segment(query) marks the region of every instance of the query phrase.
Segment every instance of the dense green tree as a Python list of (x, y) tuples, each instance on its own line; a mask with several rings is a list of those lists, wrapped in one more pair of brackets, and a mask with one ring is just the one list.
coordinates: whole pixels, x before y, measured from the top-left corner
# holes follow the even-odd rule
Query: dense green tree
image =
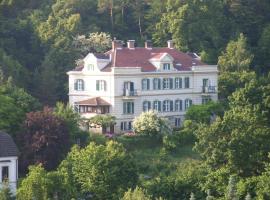
[(220, 100), (227, 100), (228, 97), (235, 91), (239, 88), (241, 88), (245, 87), (245, 84), (248, 83), (253, 80), (256, 80), (256, 73), (254, 72), (248, 72), (244, 71), (242, 72), (224, 72), (219, 75), (218, 80), (218, 95)]
[(205, 123), (209, 124), (216, 116), (222, 116), (223, 110), (223, 106), (219, 103), (210, 101), (206, 104), (200, 105), (192, 105), (188, 110), (186, 113), (186, 120), (191, 120), (197, 123)]
[(67, 104), (67, 105), (61, 102), (57, 102), (56, 106), (54, 109), (54, 114), (58, 117), (64, 120), (68, 127), (70, 137), (73, 141), (73, 143), (77, 142), (78, 139), (82, 139), (85, 140), (86, 138), (87, 133), (84, 133), (80, 128), (80, 126), (82, 122), (82, 120), (79, 114), (73, 110), (71, 106)]
[(60, 171), (70, 171), (71, 172), (69, 181), (73, 181), (75, 187), (79, 188), (82, 194), (87, 195), (91, 194), (93, 199), (119, 199), (127, 189), (133, 187), (137, 184), (138, 178), (136, 166), (129, 155), (126, 152), (122, 145), (112, 141), (111, 141), (104, 145), (96, 145), (95, 143), (91, 143), (83, 149), (81, 149), (74, 147), (67, 157), (65, 161), (61, 164)]
[(27, 176), (22, 182), (19, 188), (18, 189), (16, 198), (19, 200), (33, 200), (31, 199), (47, 200), (48, 198), (48, 185), (50, 181), (47, 176), (47, 173), (41, 165), (37, 165), (39, 166), (33, 166), (29, 167), (29, 172)]
[(233, 41), (229, 42), (226, 48), (226, 51), (222, 53), (222, 54), (218, 59), (218, 65), (221, 72), (233, 72), (237, 71), (238, 72), (243, 71), (247, 71), (251, 68), (251, 64), (254, 56), (249, 52), (246, 39), (243, 34), (240, 34), (239, 39), (238, 37), (237, 41)]
[(244, 107), (234, 107), (225, 113), (223, 119), (218, 118), (211, 126), (201, 125), (196, 132), (198, 141), (195, 146), (196, 149), (206, 161), (211, 166), (215, 169), (224, 166), (228, 167), (231, 171), (243, 176), (249, 176), (259, 174), (263, 169), (263, 164), (267, 159), (267, 155), (270, 150), (267, 144), (269, 140), (269, 127), (266, 126), (267, 122), (258, 110), (250, 106)]

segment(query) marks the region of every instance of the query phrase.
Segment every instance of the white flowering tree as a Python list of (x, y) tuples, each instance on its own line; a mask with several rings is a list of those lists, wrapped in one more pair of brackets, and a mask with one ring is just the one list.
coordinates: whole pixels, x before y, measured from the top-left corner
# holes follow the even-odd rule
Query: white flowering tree
[(134, 131), (136, 134), (147, 135), (156, 135), (160, 133), (171, 133), (171, 128), (169, 125), (168, 121), (162, 118), (158, 117), (157, 113), (154, 111), (147, 111), (149, 112), (144, 112), (139, 116), (134, 119), (133, 126)]

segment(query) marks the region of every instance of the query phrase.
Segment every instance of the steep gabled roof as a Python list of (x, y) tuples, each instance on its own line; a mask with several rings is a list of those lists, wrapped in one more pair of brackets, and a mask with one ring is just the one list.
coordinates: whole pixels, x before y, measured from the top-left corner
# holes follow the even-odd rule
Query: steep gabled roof
[(110, 106), (110, 104), (106, 101), (100, 97), (96, 97), (92, 98), (85, 100), (77, 102), (74, 103), (77, 105), (82, 105), (97, 106)]
[[(118, 48), (109, 51), (103, 54), (94, 54), (97, 58), (102, 59), (110, 59), (111, 57), (111, 62), (107, 66), (102, 69), (103, 72), (107, 72), (111, 71), (111, 68), (116, 67), (141, 67), (142, 71), (147, 72), (156, 70), (156, 67), (149, 61), (155, 59), (161, 59), (164, 55), (168, 54), (173, 58), (174, 62), (174, 66), (177, 70), (182, 71), (191, 71), (192, 66), (201, 65), (206, 65), (198, 59), (198, 57), (193, 56), (196, 54), (186, 53), (182, 52), (177, 50), (178, 49), (164, 47), (160, 48), (150, 48), (138, 47), (130, 49), (131, 48), (121, 47), (123, 48)], [(81, 71), (82, 69), (81, 67), (74, 70), (76, 71)]]
[(8, 134), (1, 131), (0, 132), (0, 157), (7, 157), (18, 156), (19, 154), (19, 153), (18, 149), (11, 136)]
[(177, 70), (182, 71), (191, 70), (191, 67), (195, 65), (205, 65), (204, 63), (198, 60), (193, 58), (187, 54), (179, 51), (175, 49), (167, 48), (154, 48), (148, 49), (150, 48), (136, 47), (138, 48), (130, 49), (128, 48), (116, 49), (113, 51), (111, 51), (112, 55), (112, 63), (111, 67), (141, 67), (143, 71), (147, 72), (148, 71), (156, 71), (156, 67), (148, 60), (155, 58), (153, 59), (160, 59), (165, 54), (169, 54), (174, 60), (174, 66)]

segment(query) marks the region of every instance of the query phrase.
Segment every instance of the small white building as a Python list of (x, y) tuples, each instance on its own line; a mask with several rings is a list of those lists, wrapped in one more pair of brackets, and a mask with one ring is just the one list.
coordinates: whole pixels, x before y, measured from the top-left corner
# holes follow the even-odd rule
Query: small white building
[(18, 176), (18, 155), (19, 153), (16, 145), (10, 135), (6, 133), (0, 131), (0, 187), (1, 189), (4, 185), (4, 184), (8, 183), (11, 191), (15, 196), (16, 193), (17, 184)]
[(208, 65), (200, 61), (200, 58), (195, 54), (181, 52), (174, 48), (172, 41), (168, 41), (168, 47), (156, 48), (152, 47), (150, 42), (146, 41), (144, 47), (135, 47), (135, 41), (130, 39), (127, 43), (127, 47), (122, 47), (122, 41), (114, 40), (110, 51), (102, 54), (90, 53), (84, 58), (84, 64), (67, 73), (69, 76), (69, 104), (84, 117), (89, 118), (97, 114), (104, 114), (108, 113), (116, 117), (117, 122), (114, 128), (117, 132), (124, 132), (132, 129), (132, 120), (143, 112), (152, 109), (157, 111), (160, 116), (168, 118), (172, 125), (178, 127), (182, 124), (186, 110), (193, 104), (202, 104), (211, 100), (216, 101), (218, 97), (217, 94), (217, 84), (218, 74), (217, 65)]

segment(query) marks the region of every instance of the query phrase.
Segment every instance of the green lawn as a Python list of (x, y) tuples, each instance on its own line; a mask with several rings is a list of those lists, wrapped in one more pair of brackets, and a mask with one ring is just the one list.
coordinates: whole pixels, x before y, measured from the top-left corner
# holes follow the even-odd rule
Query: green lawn
[[(176, 151), (170, 152), (165, 151), (162, 147), (162, 139), (154, 137), (144, 137), (140, 136), (132, 137), (121, 136), (114, 138), (117, 142), (122, 143), (127, 150), (134, 158), (138, 167), (139, 172), (142, 178), (151, 178), (160, 175), (161, 173), (166, 174), (170, 174), (174, 172), (181, 163), (188, 162), (192, 160), (199, 160), (199, 155), (192, 150), (192, 145), (190, 144), (185, 145), (177, 147)], [(95, 142), (99, 144), (103, 144), (109, 139), (101, 135), (97, 134), (91, 134), (91, 138), (90, 140)]]

